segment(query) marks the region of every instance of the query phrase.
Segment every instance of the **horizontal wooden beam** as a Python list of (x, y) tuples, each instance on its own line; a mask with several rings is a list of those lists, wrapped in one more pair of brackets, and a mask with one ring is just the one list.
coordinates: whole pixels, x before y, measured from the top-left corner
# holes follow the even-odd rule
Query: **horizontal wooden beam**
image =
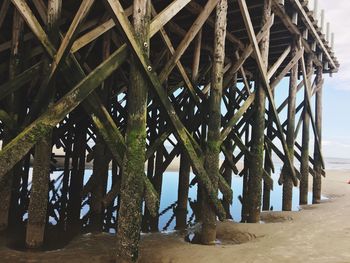
[(298, 10), (301, 17), (309, 31), (312, 35), (324, 54), (325, 54), (326, 58), (330, 64), (331, 68), (335, 70), (339, 69), (338, 68), (325, 45), (320, 36), (316, 30), (313, 24), (310, 20), (308, 14), (307, 14), (299, 0), (290, 0)]

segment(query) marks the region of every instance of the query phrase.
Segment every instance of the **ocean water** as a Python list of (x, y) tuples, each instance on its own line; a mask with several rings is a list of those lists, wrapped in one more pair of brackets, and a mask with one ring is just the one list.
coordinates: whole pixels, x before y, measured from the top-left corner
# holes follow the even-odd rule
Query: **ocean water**
[[(175, 215), (174, 213), (176, 206), (178, 183), (178, 172), (166, 171), (163, 176), (162, 192), (160, 206), (159, 229), (164, 231), (173, 230), (175, 226)], [(238, 198), (242, 193), (243, 178), (235, 175), (232, 178), (233, 202), (230, 208), (231, 215), (234, 221), (239, 222), (241, 219), (241, 212), (242, 206)], [(276, 173), (271, 176), (274, 181), (274, 188), (271, 192), (271, 207), (273, 207), (273, 211), (282, 211), (282, 187), (277, 183), (282, 165), (282, 163), (276, 160), (275, 165), (275, 169)], [(330, 158), (326, 158), (326, 169), (331, 170), (350, 170), (350, 159)], [(293, 211), (299, 211), (299, 187), (293, 187), (293, 194), (292, 207)], [(191, 201), (195, 201), (197, 197), (197, 187), (196, 185), (189, 188), (189, 198)], [(188, 202), (188, 213), (187, 215), (188, 223), (194, 223), (194, 218), (193, 213)], [(86, 201), (81, 211), (81, 216), (82, 218), (89, 212), (89, 206)], [(85, 170), (84, 185), (88, 180), (92, 174), (92, 170)], [(51, 176), (51, 180), (59, 178), (62, 172), (54, 172)], [(111, 189), (111, 180), (109, 179), (107, 186), (107, 191)], [(309, 193), (308, 199), (310, 204), (312, 200), (312, 193)], [(50, 218), (50, 223), (55, 224), (54, 218)], [(59, 179), (54, 186), (59, 187), (60, 181)], [(190, 180), (194, 179), (194, 174), (191, 173)], [(50, 198), (52, 198), (52, 192), (50, 192)], [(111, 172), (109, 172), (109, 178), (111, 177)], [(222, 196), (219, 192), (219, 197), (222, 198)], [(298, 167), (299, 163), (295, 165)]]
[[(175, 203), (177, 199), (178, 173), (176, 172), (167, 172), (164, 174), (163, 187), (163, 194), (161, 198), (160, 211), (162, 211), (168, 207), (170, 203), (171, 204)], [(237, 222), (241, 221), (241, 212), (242, 206), (238, 198), (242, 194), (242, 190), (243, 178), (237, 176), (233, 176), (232, 181), (233, 198), (233, 202), (230, 208), (230, 212), (233, 220)], [(274, 189), (271, 193), (271, 206), (273, 207), (273, 211), (282, 211), (282, 186), (279, 186), (277, 182), (278, 180), (278, 176), (273, 174), (274, 185)], [(160, 230), (170, 230), (174, 229), (175, 225), (175, 218), (169, 223), (175, 211), (170, 210), (160, 217)], [(293, 189), (293, 196), (292, 207), (293, 211), (299, 211), (299, 188), (295, 187)], [(189, 196), (192, 200), (196, 200), (197, 191), (197, 187), (195, 186), (191, 188), (190, 187)], [(188, 220), (191, 220), (192, 212), (188, 204)], [(312, 197), (312, 193), (309, 193), (309, 200), (311, 203)], [(219, 195), (220, 199), (222, 196), (220, 193)], [(191, 175), (192, 179), (194, 175)], [(168, 226), (165, 228), (163, 227)]]
[[(175, 203), (177, 199), (178, 177), (178, 172), (165, 172), (163, 180), (161, 202), (160, 207), (160, 211), (162, 211)], [(241, 212), (242, 206), (238, 198), (242, 193), (243, 178), (235, 175), (232, 178), (233, 202), (230, 208), (230, 212), (233, 220), (237, 222), (241, 221)], [(279, 172), (282, 166), (282, 162), (278, 160), (275, 160), (275, 172), (272, 176), (274, 183), (274, 188), (271, 192), (270, 201), (274, 211), (282, 211), (282, 186), (278, 185)], [(340, 158), (326, 158), (325, 160), (326, 170), (350, 170), (350, 159)], [(174, 211), (170, 209), (160, 217), (159, 230), (170, 230), (174, 229), (175, 225)], [(299, 202), (299, 187), (293, 187), (292, 211), (300, 211)], [(197, 194), (197, 187), (193, 186), (189, 191), (189, 198), (195, 201)], [(188, 220), (190, 220), (192, 216), (192, 212), (190, 207), (188, 204)], [(308, 198), (308, 203), (311, 204), (312, 200), (312, 193), (309, 191)], [(195, 175), (191, 174), (191, 181)], [(297, 168), (300, 164), (295, 163)], [(326, 197), (322, 196), (322, 199), (327, 199)]]
[(350, 170), (350, 158), (325, 158), (325, 162), (326, 170)]

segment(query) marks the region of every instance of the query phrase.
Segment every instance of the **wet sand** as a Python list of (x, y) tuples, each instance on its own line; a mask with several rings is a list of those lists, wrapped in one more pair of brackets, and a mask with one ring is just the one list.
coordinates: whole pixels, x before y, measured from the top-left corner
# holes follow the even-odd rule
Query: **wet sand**
[[(350, 262), (350, 185), (346, 183), (350, 178), (350, 171), (327, 171), (327, 177), (323, 182), (323, 194), (329, 199), (317, 205), (306, 206), (299, 212), (276, 212), (262, 213), (262, 224), (240, 224), (228, 221), (218, 224), (218, 237), (220, 244), (213, 246), (204, 246), (191, 244), (184, 241), (184, 234), (179, 233), (157, 234), (142, 235), (140, 257), (140, 263), (157, 262), (177, 262), (181, 263), (192, 262), (211, 262), (215, 263), (234, 262), (316, 262), (321, 263)], [(115, 237), (108, 234), (88, 234), (76, 238), (61, 250), (31, 253), (26, 253), (9, 249), (5, 245), (5, 240), (1, 239), (0, 256), (0, 262), (110, 262), (114, 262), (113, 257), (115, 241)]]
[(228, 233), (238, 231), (251, 237), (249, 242), (237, 245), (226, 244), (210, 247), (188, 244), (174, 240), (170, 242), (162, 242), (153, 260), (148, 260), (153, 250), (144, 246), (141, 262), (234, 262), (323, 262), (327, 263), (344, 262), (350, 262), (350, 185), (346, 183), (350, 178), (350, 171), (328, 171), (327, 177), (324, 181), (324, 189), (323, 194), (330, 199), (316, 205), (304, 206), (301, 212), (270, 212), (262, 215), (262, 220), (266, 220), (264, 224), (235, 224), (227, 221), (219, 226), (219, 236), (226, 232), (226, 240), (235, 237)]

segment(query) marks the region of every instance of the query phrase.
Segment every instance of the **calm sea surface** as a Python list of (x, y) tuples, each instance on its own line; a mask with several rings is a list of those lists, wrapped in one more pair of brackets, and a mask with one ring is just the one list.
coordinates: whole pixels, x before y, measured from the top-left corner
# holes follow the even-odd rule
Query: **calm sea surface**
[[(178, 172), (164, 172), (160, 209), (161, 215), (159, 221), (159, 229), (165, 231), (173, 230), (175, 226), (175, 220), (174, 211), (176, 206), (178, 183)], [(242, 207), (238, 198), (242, 193), (242, 178), (238, 176), (233, 176), (232, 184), (233, 196), (233, 203), (231, 206), (230, 211), (234, 221), (240, 222), (241, 218), (241, 211)], [(272, 175), (274, 182), (274, 189), (271, 193), (271, 206), (274, 211), (281, 211), (282, 207), (282, 187), (277, 184), (282, 164), (281, 162), (275, 161), (275, 169), (276, 173)], [(326, 169), (331, 170), (350, 170), (350, 159), (330, 158), (326, 158)], [(292, 208), (295, 212), (299, 210), (299, 189), (296, 187), (293, 188), (293, 203)], [(197, 192), (197, 186), (195, 185), (189, 189), (189, 199), (192, 201), (196, 200)], [(193, 213), (189, 205), (188, 206), (189, 211), (187, 217), (189, 222), (193, 222)], [(87, 182), (92, 173), (92, 170), (86, 170), (85, 173), (84, 183)], [(82, 210), (81, 214), (82, 218), (89, 210), (89, 206), (85, 205)], [(63, 172), (55, 172), (51, 175), (51, 179), (59, 177)], [(107, 190), (111, 189), (111, 180), (108, 180)], [(309, 193), (309, 203), (312, 199), (312, 193)], [(55, 223), (52, 217), (49, 222)], [(191, 174), (191, 181), (195, 175)], [(58, 181), (56, 186), (60, 185)], [(297, 163), (295, 167), (299, 167)]]

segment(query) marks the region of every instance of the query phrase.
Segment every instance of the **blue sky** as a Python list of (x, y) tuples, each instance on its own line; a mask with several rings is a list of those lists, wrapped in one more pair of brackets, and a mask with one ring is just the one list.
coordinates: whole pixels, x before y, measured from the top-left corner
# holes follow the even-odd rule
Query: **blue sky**
[(331, 31), (335, 33), (335, 53), (341, 65), (339, 72), (333, 75), (333, 77), (325, 76), (325, 80), (323, 102), (324, 107), (323, 112), (324, 119), (323, 126), (323, 149), (325, 157), (333, 157), (350, 158), (350, 85), (350, 54), (349, 50), (350, 38), (349, 30), (350, 26), (350, 18), (349, 14), (350, 8), (350, 0), (319, 0), (319, 9), (325, 9), (326, 21), (330, 21)]
[[(334, 50), (337, 58), (341, 65), (339, 72), (332, 75), (332, 77), (327, 74), (323, 75), (325, 79), (323, 93), (323, 151), (324, 157), (346, 158), (350, 159), (350, 85), (350, 54), (349, 50), (350, 40), (350, 33), (347, 33), (350, 27), (350, 0), (319, 0), (319, 15), (322, 8), (325, 12), (326, 22), (330, 22), (331, 32), (335, 32), (335, 45)], [(288, 95), (288, 78), (284, 78), (276, 90), (276, 105), (278, 106)], [(287, 118), (287, 106), (284, 111), (279, 115), (282, 122)], [(298, 93), (297, 100), (297, 106), (303, 99), (303, 89)], [(310, 138), (310, 154), (312, 154), (313, 146), (313, 137), (311, 134)], [(301, 142), (301, 130), (298, 136), (298, 141)], [(313, 1), (309, 0), (311, 8), (313, 6)], [(310, 125), (310, 132), (312, 133), (312, 129)], [(298, 122), (299, 114), (296, 119)], [(278, 144), (277, 140), (274, 142)], [(314, 109), (314, 105), (311, 107)]]
[[(348, 33), (350, 26), (350, 0), (319, 0), (319, 15), (322, 8), (325, 12), (326, 22), (330, 21), (331, 32), (335, 32), (335, 45), (334, 50), (337, 58), (341, 65), (338, 73), (334, 73), (332, 77), (327, 74), (323, 75), (325, 79), (323, 93), (323, 128), (322, 132), (323, 138), (323, 153), (325, 157), (347, 158), (350, 159), (350, 79), (350, 54), (349, 50), (350, 40), (350, 33)], [(280, 83), (281, 87), (276, 89), (276, 104), (279, 105), (288, 95), (288, 77)], [(297, 99), (297, 105), (303, 100), (303, 91), (299, 91)], [(282, 120), (286, 119), (286, 110), (279, 115)], [(299, 132), (298, 140), (301, 141), (301, 132)], [(313, 151), (312, 141), (310, 143), (310, 150)], [(313, 1), (309, 0), (311, 8), (313, 6)], [(312, 132), (311, 125), (309, 130)], [(311, 134), (310, 139), (314, 137)], [(314, 105), (311, 107), (314, 109)]]

